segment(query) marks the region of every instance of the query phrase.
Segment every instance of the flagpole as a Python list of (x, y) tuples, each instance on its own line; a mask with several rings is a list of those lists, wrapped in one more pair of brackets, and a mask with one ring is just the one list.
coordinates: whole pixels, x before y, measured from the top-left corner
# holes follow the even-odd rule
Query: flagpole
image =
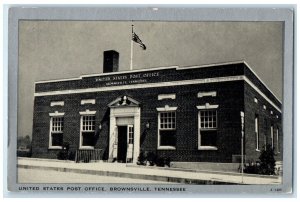
[(132, 27), (131, 42), (131, 49), (130, 64), (130, 70), (134, 69), (133, 68), (133, 38), (132, 40), (133, 34), (133, 26), (134, 26), (132, 23)]

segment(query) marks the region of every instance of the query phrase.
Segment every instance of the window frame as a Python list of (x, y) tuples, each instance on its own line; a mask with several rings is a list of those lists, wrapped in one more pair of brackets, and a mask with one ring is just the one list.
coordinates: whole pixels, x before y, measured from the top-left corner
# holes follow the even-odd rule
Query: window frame
[(259, 152), (260, 152), (260, 148), (259, 150), (260, 144), (259, 145), (260, 141), (259, 137), (260, 139), (259, 124), (259, 118), (258, 114), (255, 114), (255, 118), (254, 123), (255, 121), (254, 126), (255, 124), (255, 128), (254, 132), (255, 131), (256, 151)]
[[(92, 149), (90, 150), (94, 149), (94, 146), (84, 146), (82, 145), (83, 141), (83, 132), (96, 132), (96, 111), (91, 111), (87, 110), (83, 112), (79, 112), (80, 114), (80, 134), (79, 149)], [(92, 131), (88, 130), (89, 131), (83, 130), (83, 117), (85, 116), (94, 116), (95, 118), (94, 124), (95, 130)]]
[[(157, 144), (157, 149), (160, 150), (176, 150), (176, 146), (161, 146), (161, 142), (160, 133), (161, 130), (166, 131), (175, 131), (175, 135), (176, 135), (177, 125), (177, 112), (176, 114), (177, 107), (173, 107), (165, 106), (165, 108), (157, 108), (158, 114), (158, 125), (157, 129), (158, 129), (157, 135), (158, 139)], [(161, 127), (161, 113), (175, 113), (175, 128), (168, 129), (162, 128)]]
[[(210, 150), (215, 151), (213, 150), (218, 150), (218, 147), (216, 146), (209, 146), (201, 145), (201, 131), (216, 131), (217, 134), (218, 130), (218, 109), (219, 105), (211, 105), (207, 103), (206, 105), (202, 106), (197, 106), (198, 112), (198, 124), (197, 128), (198, 134), (198, 150)], [(201, 112), (203, 112), (204, 111), (215, 111), (216, 115), (216, 127), (214, 128), (206, 128), (202, 129), (201, 126)]]
[(266, 150), (268, 142), (267, 142), (268, 128), (268, 123), (266, 118), (264, 118), (264, 149)]
[(127, 143), (128, 145), (131, 144), (133, 145), (134, 143), (134, 125), (133, 124), (129, 124), (128, 126), (127, 124), (127, 134), (128, 132), (127, 137)]
[[(53, 113), (49, 113), (50, 119), (49, 132), (49, 136), (48, 149), (61, 149), (64, 147), (62, 146), (53, 146), (52, 143), (52, 134), (61, 134), (63, 137), (64, 133), (64, 114), (66, 113), (56, 111)], [(63, 126), (62, 125), (63, 129), (63, 130), (59, 132), (58, 131), (54, 131), (52, 130), (53, 128), (53, 118), (63, 118), (63, 124), (62, 122)]]
[(279, 127), (276, 127), (276, 148), (278, 155), (280, 153), (279, 144)]
[(270, 128), (271, 138), (271, 148), (274, 149), (274, 127), (272, 124)]

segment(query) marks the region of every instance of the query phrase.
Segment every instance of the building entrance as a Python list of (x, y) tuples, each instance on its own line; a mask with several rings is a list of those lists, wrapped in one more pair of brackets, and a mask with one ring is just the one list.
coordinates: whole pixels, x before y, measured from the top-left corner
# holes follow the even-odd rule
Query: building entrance
[(123, 96), (116, 99), (109, 104), (110, 110), (110, 124), (109, 147), (109, 158), (108, 160), (112, 162), (116, 160), (119, 162), (136, 163), (137, 161), (140, 150), (140, 131), (141, 127), (140, 120), (140, 109), (139, 102), (127, 96)]
[(122, 163), (126, 162), (127, 143), (127, 126), (118, 126), (118, 144), (117, 161)]
[(117, 154), (117, 161), (123, 163), (130, 161), (132, 161), (133, 155), (133, 125), (129, 125), (125, 126), (118, 126), (118, 131)]

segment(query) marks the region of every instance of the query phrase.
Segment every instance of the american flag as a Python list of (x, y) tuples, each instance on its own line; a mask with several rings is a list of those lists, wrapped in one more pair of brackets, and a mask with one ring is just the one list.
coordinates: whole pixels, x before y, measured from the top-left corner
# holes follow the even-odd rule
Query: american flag
[(143, 50), (146, 50), (146, 47), (144, 43), (143, 43), (135, 32), (133, 32), (132, 35), (132, 40), (140, 45), (140, 48), (141, 46)]

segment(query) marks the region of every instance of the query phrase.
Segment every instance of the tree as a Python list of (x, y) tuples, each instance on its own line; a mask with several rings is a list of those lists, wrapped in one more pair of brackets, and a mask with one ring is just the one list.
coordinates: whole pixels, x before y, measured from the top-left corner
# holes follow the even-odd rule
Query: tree
[(25, 135), (27, 136), (22, 136), (17, 138), (17, 145), (18, 147), (22, 147), (28, 149), (32, 148), (31, 147), (31, 139), (29, 135)]

